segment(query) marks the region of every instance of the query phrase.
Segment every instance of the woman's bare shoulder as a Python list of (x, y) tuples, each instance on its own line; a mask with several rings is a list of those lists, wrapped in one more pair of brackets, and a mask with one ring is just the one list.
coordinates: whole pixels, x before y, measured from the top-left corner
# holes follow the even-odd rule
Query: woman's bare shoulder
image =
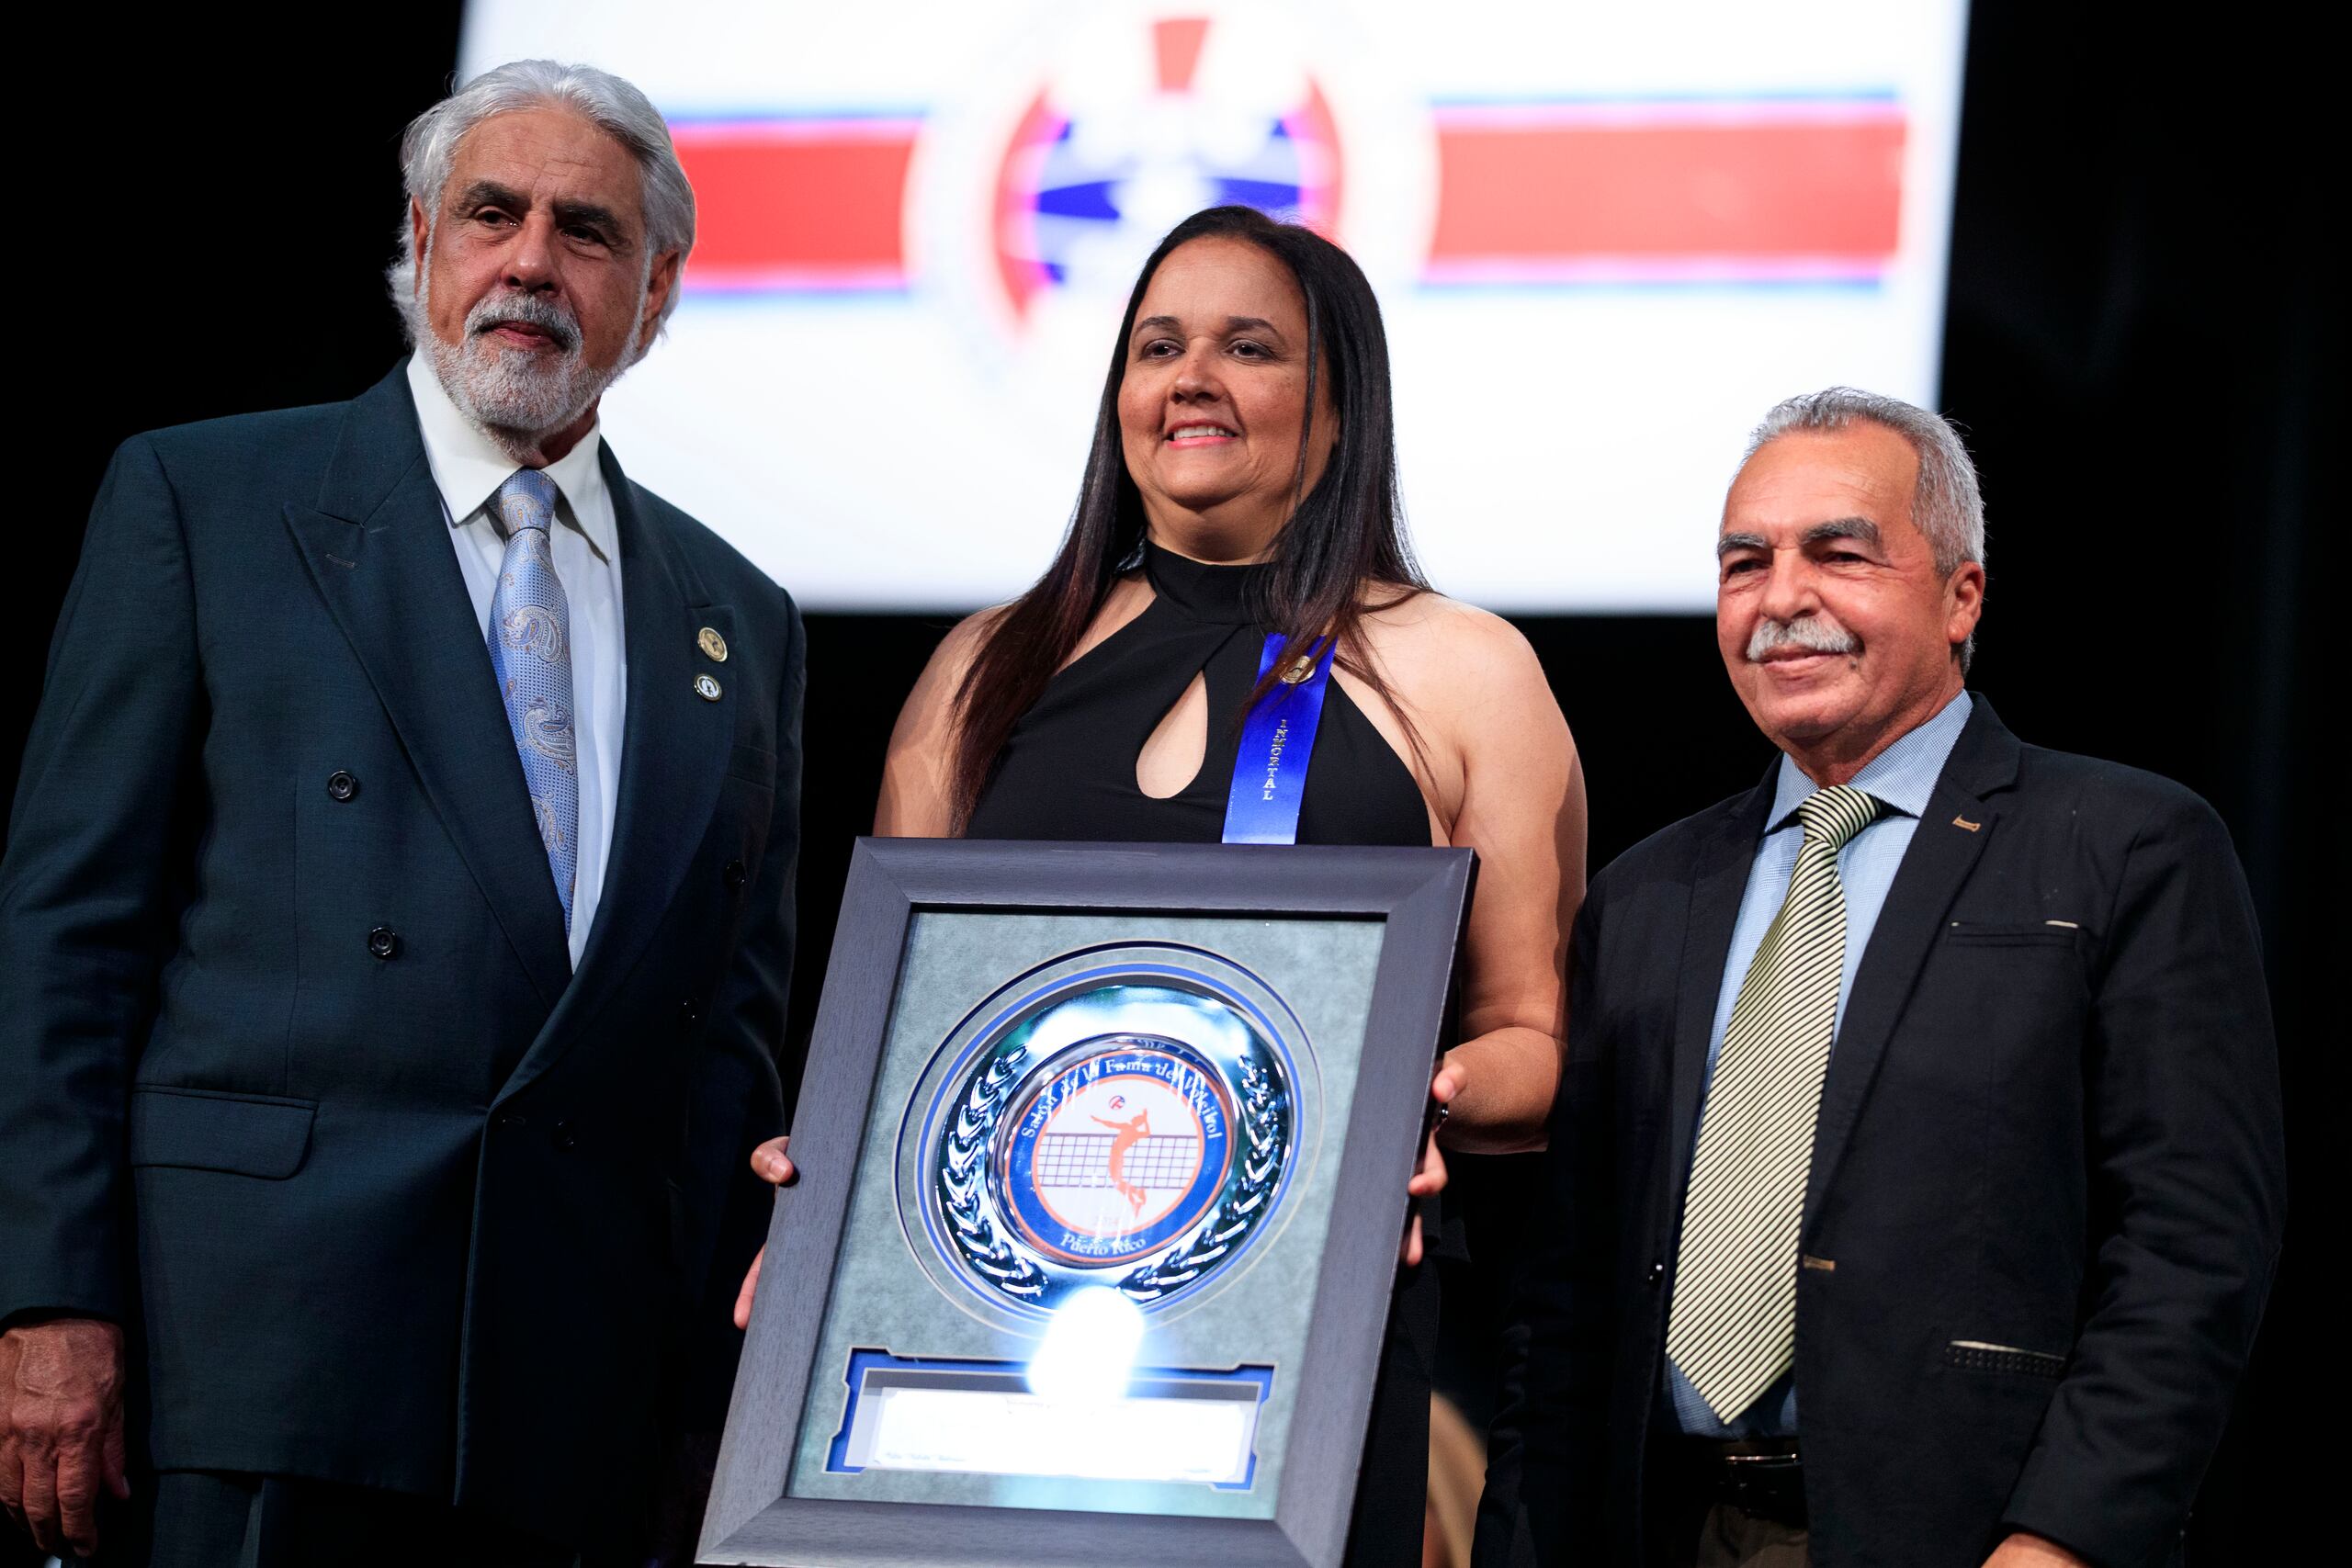
[(943, 638), (933, 656), (934, 660), (945, 660), (967, 670), (989, 634), (1012, 608), (1011, 602), (987, 607), (967, 615), (956, 624)]
[(1427, 589), (1405, 597), (1380, 598), (1376, 589), (1363, 617), (1364, 631), (1387, 674), (1419, 696), (1425, 686), (1431, 696), (1449, 688), (1456, 690), (1498, 688), (1508, 691), (1550, 690), (1540, 662), (1525, 635), (1500, 615)]
[(952, 803), (957, 724), (957, 696), (988, 635), (1007, 609), (997, 605), (965, 617), (942, 638), (900, 708), (886, 753), (881, 788), (876, 802), (875, 831), (884, 836), (940, 837), (954, 831)]
[(911, 719), (922, 729), (943, 725), (968, 673), (991, 631), (1011, 607), (1001, 604), (970, 614), (952, 627), (936, 646), (902, 707), (900, 727), (903, 731)]

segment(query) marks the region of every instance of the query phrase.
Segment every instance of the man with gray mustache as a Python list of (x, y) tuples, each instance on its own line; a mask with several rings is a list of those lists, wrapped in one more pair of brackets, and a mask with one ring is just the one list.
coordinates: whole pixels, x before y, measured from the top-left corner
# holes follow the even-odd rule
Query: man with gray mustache
[(631, 85), (596, 70), (526, 60), (486, 73), (416, 119), (401, 145), (407, 193), (390, 290), (416, 352), (355, 400), (149, 433), (123, 445), (98, 495), (28, 750), (0, 881), (0, 1505), (47, 1550), (161, 1565), (645, 1562), (695, 1522), (676, 1484), (723, 1414), (734, 1298), (770, 1207), (748, 1154), (783, 1131), (776, 1065), (792, 944), (804, 636), (791, 598), (715, 535), (627, 477), (599, 428), (599, 399), (660, 337), (695, 240), (695, 201), (659, 111)]
[(2203, 801), (2160, 777), (2019, 742), (1966, 682), (1985, 589), (1983, 506), (1972, 460), (1945, 420), (1895, 400), (1838, 387), (1781, 403), (1756, 430), (1718, 531), (1717, 642), (1736, 691), (1779, 755), (1755, 789), (1649, 838), (1594, 879), (1572, 938), (1569, 1059), (1552, 1128), (1547, 1207), (1523, 1287), (1477, 1538), (1481, 1566), (1594, 1562), (1713, 1568), (2115, 1568), (2178, 1562), (2185, 1522), (2247, 1357), (2280, 1243), (2284, 1181), (2276, 1053), (2251, 907), (2227, 832)]

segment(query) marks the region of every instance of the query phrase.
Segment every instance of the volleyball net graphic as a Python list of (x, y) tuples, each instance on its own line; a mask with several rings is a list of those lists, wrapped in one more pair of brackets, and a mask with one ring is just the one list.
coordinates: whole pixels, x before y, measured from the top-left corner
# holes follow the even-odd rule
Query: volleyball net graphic
[(1035, 1186), (1045, 1190), (1106, 1189), (1125, 1183), (1147, 1189), (1183, 1188), (1189, 1184), (1199, 1168), (1201, 1138), (1196, 1134), (1150, 1134), (1127, 1143), (1117, 1177), (1111, 1168), (1113, 1147), (1121, 1135), (1106, 1133), (1050, 1133), (1038, 1138), (1033, 1171)]

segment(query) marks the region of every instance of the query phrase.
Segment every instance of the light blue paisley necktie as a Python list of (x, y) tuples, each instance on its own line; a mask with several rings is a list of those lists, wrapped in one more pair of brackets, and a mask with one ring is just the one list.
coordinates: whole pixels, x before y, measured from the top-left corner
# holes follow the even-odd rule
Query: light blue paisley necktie
[(489, 649), (569, 932), (577, 864), (578, 788), (568, 603), (552, 561), (550, 534), (557, 491), (554, 482), (539, 470), (522, 468), (502, 482), (493, 499), (506, 530), (506, 544), (490, 614)]

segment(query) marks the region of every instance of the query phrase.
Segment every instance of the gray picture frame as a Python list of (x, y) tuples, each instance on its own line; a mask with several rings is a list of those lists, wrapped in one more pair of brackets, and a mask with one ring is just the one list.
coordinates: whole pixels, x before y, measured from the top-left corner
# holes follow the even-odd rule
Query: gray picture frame
[[(986, 1568), (1090, 1568), (1107, 1561), (1147, 1561), (1170, 1568), (1337, 1568), (1343, 1552), (1408, 1204), (1406, 1188), (1427, 1115), (1429, 1077), (1444, 1032), (1476, 863), (1468, 849), (1059, 843), (860, 839), (854, 848), (796, 1120), (792, 1153), (803, 1174), (778, 1201), (696, 1556), (701, 1563), (887, 1568), (950, 1563)], [(1374, 918), (1385, 922), (1355, 1092), (1340, 1149), (1340, 1189), (1351, 1196), (1331, 1216), (1317, 1280), (1312, 1324), (1272, 1517), (1249, 1519), (807, 1498), (785, 1495), (807, 1399), (911, 920), (922, 910)]]

